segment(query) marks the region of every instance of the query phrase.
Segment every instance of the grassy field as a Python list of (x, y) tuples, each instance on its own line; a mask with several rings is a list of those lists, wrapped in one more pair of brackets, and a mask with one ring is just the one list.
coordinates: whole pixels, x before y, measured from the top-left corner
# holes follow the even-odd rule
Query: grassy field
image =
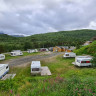
[(42, 66), (48, 66), (52, 73), (52, 76), (31, 76), (30, 71), (30, 64), (26, 67), (14, 67), (10, 68), (10, 73), (15, 73), (17, 74), (15, 78), (12, 80), (10, 80), (0, 81), (0, 96), (96, 96), (96, 69), (94, 68), (90, 68), (82, 67), (84, 68), (75, 67), (75, 66), (71, 64), (74, 60), (74, 58), (65, 59), (61, 57), (63, 56), (59, 56), (57, 57), (46, 59), (41, 61)]

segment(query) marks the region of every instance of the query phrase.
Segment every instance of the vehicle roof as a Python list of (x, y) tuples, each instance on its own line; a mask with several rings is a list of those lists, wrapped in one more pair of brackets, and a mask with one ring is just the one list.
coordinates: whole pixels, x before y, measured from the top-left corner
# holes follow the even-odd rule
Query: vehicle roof
[(77, 56), (76, 58), (80, 60), (91, 60), (93, 58), (90, 56)]
[(12, 50), (12, 52), (21, 52), (21, 50)]
[(0, 68), (4, 66), (7, 66), (9, 64), (0, 64)]
[(4, 54), (0, 54), (0, 56), (4, 56)]
[(40, 61), (32, 61), (31, 66), (31, 68), (35, 68), (39, 67), (40, 69), (41, 66)]
[(71, 52), (67, 52), (64, 54), (75, 54), (77, 53)]

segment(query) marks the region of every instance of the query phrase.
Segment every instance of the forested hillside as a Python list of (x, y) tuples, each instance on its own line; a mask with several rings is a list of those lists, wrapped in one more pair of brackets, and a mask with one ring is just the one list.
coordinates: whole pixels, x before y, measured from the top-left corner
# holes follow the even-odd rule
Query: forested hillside
[(25, 50), (29, 48), (37, 48), (46, 47), (50, 47), (58, 45), (60, 46), (60, 45), (64, 46), (62, 45), (69, 45), (67, 46), (73, 45), (78, 46), (82, 44), (87, 40), (90, 40), (91, 38), (96, 36), (96, 30), (90, 30), (84, 29), (86, 30), (80, 30), (68, 31), (64, 31), (49, 33), (42, 34), (38, 34), (26, 37), (14, 37), (2, 34), (0, 36), (0, 48), (1, 52), (3, 52), (10, 51), (14, 49), (18, 49)]
[(76, 53), (78, 54), (76, 55), (87, 54), (92, 55), (96, 54), (96, 41), (95, 41), (89, 45), (81, 47), (81, 48), (74, 51)]

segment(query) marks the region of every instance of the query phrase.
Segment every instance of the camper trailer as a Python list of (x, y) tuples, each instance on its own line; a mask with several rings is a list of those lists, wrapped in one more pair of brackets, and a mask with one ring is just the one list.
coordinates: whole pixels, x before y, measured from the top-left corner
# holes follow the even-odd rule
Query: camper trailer
[(75, 64), (73, 65), (80, 66), (91, 66), (91, 62), (92, 58), (91, 56), (76, 56), (75, 59)]
[(67, 52), (62, 56), (65, 58), (69, 58), (76, 57), (76, 54), (72, 52)]
[(40, 48), (39, 50), (40, 52), (49, 51), (47, 48)]
[(41, 66), (40, 61), (32, 61), (31, 66), (31, 74), (34, 75), (41, 74)]
[(38, 50), (36, 49), (28, 49), (27, 52), (30, 53), (38, 52)]
[(23, 55), (22, 51), (18, 50), (14, 50), (11, 52), (11, 56), (19, 56)]
[(5, 59), (5, 55), (1, 54), (0, 55), (0, 60), (4, 60)]
[(9, 72), (9, 68), (8, 64), (0, 64), (0, 79)]

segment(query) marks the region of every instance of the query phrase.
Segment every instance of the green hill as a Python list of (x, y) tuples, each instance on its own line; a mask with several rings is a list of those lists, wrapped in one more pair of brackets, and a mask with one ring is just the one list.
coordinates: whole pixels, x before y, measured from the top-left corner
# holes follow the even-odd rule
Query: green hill
[(66, 31), (54, 32), (52, 33), (38, 34), (26, 37), (14, 37), (6, 35), (0, 35), (0, 46), (1, 44), (4, 48), (4, 51), (10, 51), (14, 49), (26, 50), (28, 48), (37, 48), (46, 47), (50, 47), (58, 45), (60, 46), (60, 45), (64, 46), (63, 45), (71, 46), (70, 45), (78, 46), (76, 45), (82, 45), (85, 41), (89, 40), (93, 37), (96, 36), (96, 30), (92, 30), (84, 29), (85, 30), (80, 30)]

